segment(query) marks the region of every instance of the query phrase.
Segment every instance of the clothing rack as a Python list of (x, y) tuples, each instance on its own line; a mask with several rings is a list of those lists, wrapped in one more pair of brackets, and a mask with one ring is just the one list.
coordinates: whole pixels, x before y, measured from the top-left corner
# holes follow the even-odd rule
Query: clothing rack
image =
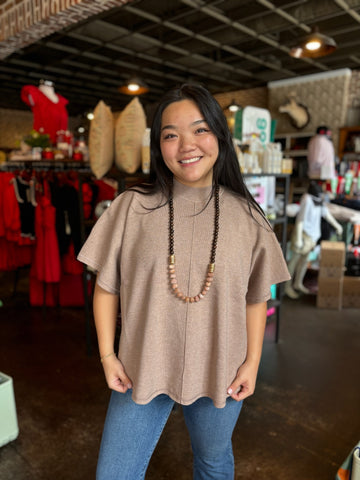
[[(91, 173), (90, 165), (81, 162), (71, 161), (59, 161), (55, 160), (47, 161), (38, 161), (25, 160), (21, 161), (9, 161), (0, 165), (0, 172), (32, 171), (39, 172), (43, 171), (64, 172), (76, 171), (78, 175), (79, 187), (79, 191), (81, 192), (83, 182)], [(92, 355), (91, 322), (90, 301), (87, 284), (88, 274), (85, 264), (82, 273), (83, 283), (85, 320), (86, 351), (88, 355)], [(78, 195), (79, 201), (80, 224), (81, 240), (83, 244), (86, 238), (85, 228), (84, 207), (83, 198), (81, 194)], [(45, 294), (44, 296), (43, 315), (45, 316), (46, 307), (45, 302)]]
[(41, 161), (23, 160), (21, 161), (10, 161), (0, 164), (0, 172), (5, 172), (6, 171), (10, 172), (20, 170), (49, 171), (62, 171), (75, 170), (80, 173), (82, 172), (87, 173), (91, 172), (90, 166), (91, 165), (76, 161)]

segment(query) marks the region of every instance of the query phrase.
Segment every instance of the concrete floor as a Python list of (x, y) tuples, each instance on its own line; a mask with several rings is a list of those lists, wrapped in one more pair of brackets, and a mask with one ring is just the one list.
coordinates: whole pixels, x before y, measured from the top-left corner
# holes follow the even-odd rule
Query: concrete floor
[[(273, 343), (274, 325), (268, 325), (255, 395), (246, 401), (233, 437), (237, 479), (268, 480), (334, 480), (337, 468), (360, 438), (360, 395), (359, 370), (360, 334), (360, 310), (351, 309), (336, 311), (315, 309), (315, 296), (308, 296), (298, 300), (284, 299), (279, 344)], [(49, 308), (45, 311), (28, 306), (26, 286), (20, 287), (16, 296), (11, 298), (12, 280), (11, 273), (0, 274), (0, 297), (5, 305), (0, 308), (0, 370), (13, 378), (20, 432), (16, 440), (0, 448), (0, 480), (89, 480), (95, 478), (97, 454), (109, 393), (104, 380), (94, 340), (94, 355), (86, 356), (84, 314), (81, 308)], [(188, 480), (192, 478), (190, 445), (180, 409), (174, 409), (152, 459), (145, 480)]]

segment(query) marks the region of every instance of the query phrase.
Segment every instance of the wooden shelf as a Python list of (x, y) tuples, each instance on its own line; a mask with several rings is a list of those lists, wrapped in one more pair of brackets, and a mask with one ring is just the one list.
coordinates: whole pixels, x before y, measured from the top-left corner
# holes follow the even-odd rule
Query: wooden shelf
[(355, 154), (360, 154), (360, 152), (356, 152), (353, 150), (349, 150), (347, 147), (348, 142), (351, 141), (352, 136), (360, 136), (360, 126), (355, 126), (351, 127), (343, 127), (339, 129), (339, 140), (338, 155), (340, 159), (340, 161), (342, 161), (345, 154), (349, 155), (352, 154), (357, 155)]

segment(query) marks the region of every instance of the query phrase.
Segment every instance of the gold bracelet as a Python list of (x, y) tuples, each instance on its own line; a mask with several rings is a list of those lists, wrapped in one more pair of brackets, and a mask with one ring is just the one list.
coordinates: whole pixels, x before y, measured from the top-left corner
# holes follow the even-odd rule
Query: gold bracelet
[(103, 360), (113, 355), (115, 355), (115, 353), (113, 352), (110, 353), (101, 357), (100, 358), (101, 364), (103, 361)]

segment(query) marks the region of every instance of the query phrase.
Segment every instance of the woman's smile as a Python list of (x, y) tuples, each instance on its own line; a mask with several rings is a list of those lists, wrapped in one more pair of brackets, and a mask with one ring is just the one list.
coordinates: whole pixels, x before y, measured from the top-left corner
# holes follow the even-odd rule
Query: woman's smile
[(201, 156), (200, 156), (192, 158), (180, 160), (179, 164), (180, 163), (184, 165), (192, 164), (198, 162), (201, 158)]

